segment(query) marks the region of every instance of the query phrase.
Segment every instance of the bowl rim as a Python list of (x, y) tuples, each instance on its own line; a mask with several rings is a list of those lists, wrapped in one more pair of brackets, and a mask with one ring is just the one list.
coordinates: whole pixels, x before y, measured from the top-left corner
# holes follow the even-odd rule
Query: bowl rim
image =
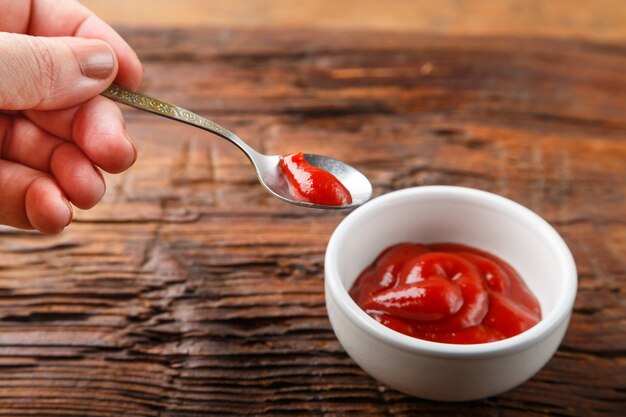
[[(353, 211), (337, 226), (329, 241), (325, 257), (325, 286), (327, 292), (350, 321), (363, 331), (388, 344), (405, 351), (418, 353), (427, 356), (449, 358), (473, 358), (496, 357), (510, 354), (527, 348), (550, 336), (564, 322), (570, 319), (577, 289), (577, 272), (573, 256), (563, 239), (549, 223), (533, 211), (514, 201), (499, 195), (485, 191), (466, 187), (452, 186), (420, 186), (391, 192), (375, 198)], [(554, 309), (537, 324), (519, 335), (499, 341), (479, 344), (451, 344), (428, 341), (411, 337), (390, 329), (376, 321), (364, 312), (351, 298), (341, 282), (338, 267), (340, 261), (339, 248), (344, 243), (351, 227), (374, 212), (396, 205), (400, 201), (412, 198), (417, 195), (430, 195), (438, 198), (449, 196), (479, 200), (524, 222), (546, 240), (557, 256), (557, 260), (565, 274), (562, 290), (558, 295)]]

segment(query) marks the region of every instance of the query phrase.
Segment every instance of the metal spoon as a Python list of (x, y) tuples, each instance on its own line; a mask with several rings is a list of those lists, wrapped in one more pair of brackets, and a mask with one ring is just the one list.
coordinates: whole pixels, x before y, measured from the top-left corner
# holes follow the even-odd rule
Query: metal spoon
[(280, 155), (265, 155), (257, 152), (235, 134), (213, 122), (194, 113), (174, 105), (146, 95), (141, 92), (135, 92), (113, 84), (101, 94), (104, 96), (120, 103), (194, 126), (198, 127), (228, 140), (244, 152), (254, 166), (260, 183), (273, 195), (289, 203), (305, 207), (327, 209), (347, 209), (359, 206), (371, 198), (372, 192), (372, 186), (368, 179), (359, 171), (343, 162), (326, 156), (311, 154), (304, 154), (307, 162), (332, 174), (348, 189), (352, 197), (351, 205), (336, 206), (321, 205), (298, 200), (291, 195), (287, 181), (282, 174), (278, 165)]

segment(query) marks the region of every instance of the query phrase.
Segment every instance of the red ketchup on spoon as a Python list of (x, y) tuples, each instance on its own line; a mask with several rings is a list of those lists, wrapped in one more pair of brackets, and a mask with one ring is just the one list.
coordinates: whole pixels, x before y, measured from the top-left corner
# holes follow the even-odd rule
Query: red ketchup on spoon
[(352, 204), (352, 197), (348, 190), (334, 175), (307, 162), (302, 152), (294, 154), (280, 157), (279, 166), (289, 185), (291, 194), (296, 198), (303, 201), (321, 205), (334, 206), (342, 206)]
[(517, 272), (505, 261), (487, 252), (459, 244), (443, 243), (425, 245), (410, 243), (401, 243), (388, 248), (370, 265), (362, 272), (349, 291), (351, 297), (365, 312), (382, 324), (398, 332), (417, 338), (442, 343), (465, 344), (487, 343), (512, 337), (534, 326), (542, 318), (539, 303)]

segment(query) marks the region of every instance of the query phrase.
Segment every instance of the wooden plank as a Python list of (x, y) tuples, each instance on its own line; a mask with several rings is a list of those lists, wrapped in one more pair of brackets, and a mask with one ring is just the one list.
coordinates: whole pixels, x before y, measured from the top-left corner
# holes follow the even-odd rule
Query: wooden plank
[(131, 171), (111, 177), (105, 201), (94, 210), (77, 213), (76, 222), (61, 236), (44, 236), (2, 227), (0, 240), (0, 415), (37, 416), (378, 415), (619, 416), (626, 401), (626, 302), (626, 224), (624, 220), (626, 189), (626, 101), (626, 50), (621, 46), (582, 42), (511, 39), (474, 39), (361, 32), (357, 38), (336, 32), (229, 30), (133, 30), (123, 33), (146, 63), (146, 91), (204, 114), (231, 128), (264, 152), (279, 153), (302, 150), (333, 155), (359, 167), (373, 180), (376, 195), (400, 188), (432, 184), (465, 185), (499, 193), (530, 207), (555, 225), (573, 251), (580, 274), (580, 286), (570, 330), (559, 352), (537, 376), (514, 390), (492, 399), (462, 404), (434, 403), (404, 396), (370, 379), (342, 351), (326, 317), (323, 296), (323, 255), (329, 235), (345, 214), (312, 211), (284, 204), (262, 191), (246, 158), (229, 143), (194, 129), (125, 108), (129, 129), (137, 141), (141, 156)]
[(425, 0), (395, 0), (390, 2), (351, 0), (301, 0), (296, 2), (287, 0), (265, 0), (243, 1), (219, 0), (179, 0), (175, 2), (159, 0), (82, 0), (83, 3), (108, 22), (120, 26), (162, 27), (166, 26), (189, 27), (204, 26), (208, 27), (287, 28), (344, 29), (398, 31), (412, 31), (461, 36), (511, 35), (529, 37), (577, 38), (606, 41), (624, 41), (626, 37), (626, 4), (620, 0), (585, 0), (581, 1), (553, 0), (548, 2), (519, 0), (466, 0), (461, 2), (452, 0), (429, 1)]

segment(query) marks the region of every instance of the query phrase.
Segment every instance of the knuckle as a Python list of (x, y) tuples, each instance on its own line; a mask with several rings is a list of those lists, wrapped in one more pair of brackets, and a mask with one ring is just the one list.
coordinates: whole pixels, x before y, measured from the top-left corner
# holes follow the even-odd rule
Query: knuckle
[(27, 45), (36, 66), (29, 69), (35, 73), (29, 79), (34, 84), (32, 90), (37, 95), (36, 99), (40, 102), (54, 95), (55, 84), (58, 79), (60, 69), (56, 63), (52, 52), (48, 46), (39, 39), (29, 36), (26, 40)]
[(55, 50), (55, 42), (49, 40), (27, 35), (17, 34), (5, 34), (0, 31), (0, 106), (6, 110), (20, 110), (35, 107), (58, 96), (64, 87), (58, 84), (62, 81), (64, 61), (59, 59)]

